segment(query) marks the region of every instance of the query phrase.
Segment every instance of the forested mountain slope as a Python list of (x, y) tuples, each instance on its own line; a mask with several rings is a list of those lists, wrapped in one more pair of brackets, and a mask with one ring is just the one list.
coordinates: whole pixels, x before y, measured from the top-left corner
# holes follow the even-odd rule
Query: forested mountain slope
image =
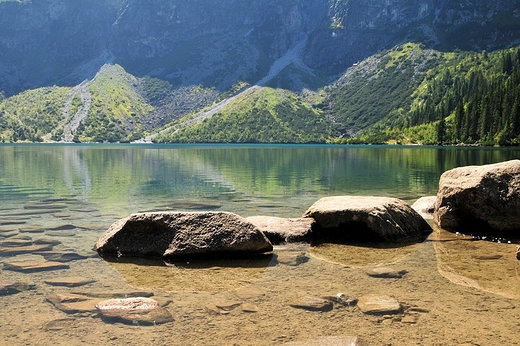
[[(408, 141), (426, 143), (491, 143), (514, 144), (515, 126), (509, 134), (496, 130), (504, 124), (491, 125), (489, 134), (451, 130), (454, 109), (448, 107), (440, 117), (437, 113), (440, 100), (447, 100), (449, 95), (420, 94), (433, 76), (450, 71), (453, 77), (461, 72), (450, 64), (475, 56), (494, 67), (500, 51), (520, 43), (520, 1), (421, 0), (417, 1), (387, 0), (250, 0), (182, 0), (0, 0), (0, 141), (45, 141), (120, 142), (142, 139), (158, 141), (295, 142), (336, 142), (355, 136), (355, 141)], [(440, 118), (444, 119), (440, 137), (414, 138), (393, 133), (418, 124), (425, 133)], [(472, 101), (464, 99), (460, 111), (472, 113)]]

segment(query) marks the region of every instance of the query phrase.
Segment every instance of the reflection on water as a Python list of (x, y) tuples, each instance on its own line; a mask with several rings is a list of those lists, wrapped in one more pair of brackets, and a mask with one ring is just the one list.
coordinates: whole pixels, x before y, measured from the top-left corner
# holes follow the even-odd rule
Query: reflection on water
[[(446, 170), (461, 165), (494, 163), (520, 157), (520, 150), (512, 149), (333, 146), (250, 146), (62, 145), (1, 145), (0, 150), (0, 259), (2, 263), (44, 263), (50, 257), (66, 269), (23, 272), (2, 265), (0, 285), (11, 282), (5, 290), (0, 287), (0, 344), (11, 345), (101, 344), (120, 345), (166, 344), (171, 345), (276, 345), (328, 336), (358, 335), (375, 345), (515, 344), (520, 302), (520, 262), (515, 259), (515, 244), (500, 244), (464, 238), (438, 230), (426, 241), (406, 246), (379, 248), (352, 245), (322, 244), (315, 247), (275, 248), (273, 256), (250, 262), (199, 262), (164, 264), (105, 262), (91, 249), (99, 237), (114, 221), (138, 211), (183, 210), (218, 210), (234, 212), (243, 216), (262, 215), (299, 218), (312, 203), (327, 195), (372, 195), (398, 197), (410, 202), (420, 197), (436, 193), (439, 176)], [(101, 320), (92, 305), (81, 313), (67, 313), (46, 302), (49, 297), (66, 293), (92, 297), (124, 296), (143, 289), (162, 302), (174, 317), (175, 323), (149, 327), (110, 325)], [(402, 303), (403, 311), (400, 315), (373, 318), (365, 316), (357, 308), (337, 305), (330, 312), (310, 312), (292, 308), (291, 303), (305, 297), (323, 298), (340, 294), (356, 298), (368, 293), (390, 295)], [(366, 275), (368, 270), (383, 266), (403, 274), (398, 278), (377, 278)], [(52, 285), (45, 282), (62, 282), (73, 286)], [(29, 251), (43, 245), (46, 251)]]
[(259, 279), (264, 273), (272, 258), (271, 254), (251, 259), (238, 259), (203, 261), (192, 260), (188, 262), (167, 262), (137, 259), (124, 262), (116, 261), (108, 261), (109, 265), (120, 273), (129, 284), (140, 289), (171, 291), (197, 291), (216, 292), (236, 289)]
[(403, 260), (419, 247), (421, 244), (404, 244), (401, 246), (381, 246), (377, 247), (371, 246), (359, 246), (355, 244), (341, 244), (323, 243), (310, 249), (311, 255), (319, 259), (351, 267), (361, 267), (378, 266), (396, 263)]
[(504, 243), (500, 244), (488, 241), (478, 241), (470, 237), (452, 234), (437, 228), (432, 235), (432, 239), (435, 245), (439, 273), (453, 283), (483, 290), (511, 298), (520, 299), (520, 261), (515, 261), (514, 254), (517, 245)]

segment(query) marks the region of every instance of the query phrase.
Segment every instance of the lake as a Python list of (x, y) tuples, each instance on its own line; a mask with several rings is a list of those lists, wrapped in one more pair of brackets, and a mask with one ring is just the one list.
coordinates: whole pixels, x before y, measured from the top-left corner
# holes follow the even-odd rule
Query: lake
[[(513, 258), (517, 241), (497, 243), (476, 240), (437, 229), (425, 242), (394, 248), (378, 248), (327, 244), (314, 248), (303, 245), (275, 247), (275, 257), (253, 263), (247, 261), (199, 263), (183, 263), (172, 266), (148, 265), (144, 263), (108, 263), (99, 258), (92, 248), (99, 237), (113, 222), (134, 212), (155, 211), (229, 211), (244, 216), (263, 215), (298, 218), (320, 197), (336, 195), (368, 195), (398, 197), (411, 204), (421, 196), (436, 195), (440, 174), (457, 166), (488, 164), (520, 158), (520, 150), (512, 148), (485, 148), (386, 146), (274, 145), (62, 145), (0, 144), (0, 254), (3, 265), (0, 280), (21, 282), (18, 293), (0, 296), (0, 343), (7, 345), (105, 344), (118, 345), (308, 345), (336, 342), (347, 336), (356, 336), (373, 345), (513, 344), (520, 326), (517, 312), (520, 307), (520, 262)], [(104, 323), (92, 307), (95, 302), (114, 296), (141, 294), (153, 295), (173, 316), (175, 322), (150, 326)], [(329, 297), (341, 293), (356, 299), (368, 293), (388, 295), (398, 300), (403, 308), (402, 314), (387, 316), (365, 316), (354, 306), (335, 305), (331, 312), (311, 312), (292, 307), (293, 302), (310, 297)], [(10, 263), (42, 261), (45, 257), (57, 260), (63, 267), (51, 270), (20, 272), (12, 269)], [(369, 277), (365, 272), (380, 265), (407, 273), (401, 278), (385, 279)], [(84, 305), (64, 309), (68, 299), (83, 301)], [(77, 294), (72, 298), (55, 301), (66, 294)], [(48, 246), (29, 251), (26, 246)], [(305, 258), (294, 263), (290, 258)]]

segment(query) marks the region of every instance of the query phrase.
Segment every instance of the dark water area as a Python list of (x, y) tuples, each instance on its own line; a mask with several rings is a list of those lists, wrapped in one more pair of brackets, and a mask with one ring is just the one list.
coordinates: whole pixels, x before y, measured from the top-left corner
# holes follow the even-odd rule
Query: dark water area
[[(436, 194), (440, 175), (453, 167), (488, 164), (520, 158), (520, 149), (511, 148), (414, 147), (408, 146), (252, 145), (62, 145), (0, 144), (0, 283), (8, 281), (22, 283), (16, 293), (0, 291), (0, 344), (11, 345), (90, 344), (133, 345), (259, 345), (300, 344), (314, 340), (321, 343), (349, 336), (358, 336), (373, 345), (513, 344), (519, 327), (517, 311), (520, 306), (519, 260), (514, 259), (515, 244), (479, 241), (438, 229), (424, 242), (388, 248), (327, 244), (314, 247), (303, 245), (276, 247), (272, 255), (256, 260), (238, 262), (170, 263), (103, 261), (92, 249), (96, 241), (113, 222), (134, 212), (216, 210), (233, 212), (245, 217), (259, 215), (299, 218), (318, 198), (336, 195), (367, 195), (397, 197), (411, 203), (421, 197)], [(101, 298), (138, 293), (152, 295), (174, 316), (174, 322), (149, 326), (106, 323), (99, 316), (94, 306)], [(314, 312), (294, 308), (292, 302), (309, 296), (321, 298), (340, 294), (358, 298), (368, 293), (390, 295), (400, 302), (403, 310), (396, 316), (367, 316), (355, 306), (334, 305), (332, 311)], [(57, 294), (79, 294), (84, 304), (74, 309), (60, 309), (55, 302)], [(401, 278), (383, 279), (367, 276), (366, 271), (381, 267), (406, 272)], [(30, 268), (21, 271), (17, 266), (43, 262), (60, 263), (56, 268)], [(228, 309), (212, 308), (218, 306), (237, 307)]]

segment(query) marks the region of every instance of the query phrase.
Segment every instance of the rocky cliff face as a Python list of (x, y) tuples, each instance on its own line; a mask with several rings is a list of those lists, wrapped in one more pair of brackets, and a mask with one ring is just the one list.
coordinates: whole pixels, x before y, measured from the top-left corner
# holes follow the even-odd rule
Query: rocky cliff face
[(12, 1), (0, 0), (0, 90), (9, 95), (34, 87), (56, 84), (78, 84), (81, 80), (92, 77), (102, 64), (108, 60), (118, 62), (128, 71), (139, 76), (148, 75), (168, 80), (175, 86), (204, 84), (224, 91), (241, 79), (253, 84), (267, 73), (271, 64), (299, 43), (305, 43), (300, 59), (318, 75), (329, 76), (339, 73), (357, 61), (403, 41), (422, 42), (435, 48), (489, 50), (520, 42), (520, 0), (477, 1), (463, 0), (422, 0), (418, 1), (396, 0), (236, 0), (52, 0)]

